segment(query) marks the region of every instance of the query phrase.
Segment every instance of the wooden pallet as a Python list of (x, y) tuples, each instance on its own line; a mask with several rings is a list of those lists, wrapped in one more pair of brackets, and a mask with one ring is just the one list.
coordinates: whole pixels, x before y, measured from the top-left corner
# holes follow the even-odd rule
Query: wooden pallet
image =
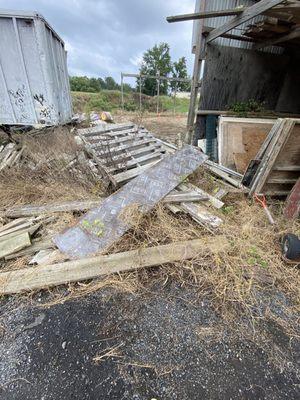
[(93, 158), (101, 172), (108, 176), (113, 185), (117, 186), (139, 175), (139, 174), (158, 162), (169, 151), (167, 147), (144, 128), (130, 123), (126, 124), (110, 124), (106, 127), (96, 127), (78, 130), (79, 135), (83, 141), (87, 150)]
[(250, 184), (250, 188), (249, 195), (251, 196), (255, 193), (263, 193), (267, 195), (280, 196), (288, 196), (300, 175), (300, 119), (278, 119), (274, 125), (252, 164), (252, 168), (255, 163), (255, 172)]

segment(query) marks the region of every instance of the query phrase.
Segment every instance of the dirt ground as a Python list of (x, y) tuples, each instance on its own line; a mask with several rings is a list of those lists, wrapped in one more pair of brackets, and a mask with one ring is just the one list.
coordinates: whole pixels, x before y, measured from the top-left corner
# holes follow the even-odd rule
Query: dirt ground
[[(265, 321), (254, 326), (243, 320), (231, 325), (222, 321), (208, 300), (198, 296), (196, 289), (179, 287), (173, 283), (165, 286), (154, 286), (142, 294), (123, 293), (112, 289), (101, 290), (86, 297), (45, 308), (41, 304), (49, 297), (46, 293), (36, 295), (33, 299), (11, 298), (1, 305), (0, 381), (1, 387), (0, 398), (7, 400), (87, 399), (91, 400), (114, 399), (156, 400), (169, 399), (179, 400), (214, 399), (299, 399), (299, 341), (290, 341), (283, 328), (273, 320)], [(286, 298), (275, 291), (267, 296), (257, 293), (261, 300), (256, 313), (264, 313), (268, 307), (283, 317)], [(237, 329), (236, 323), (245, 324), (246, 337), (241, 335)]]
[(186, 133), (187, 115), (183, 114), (169, 115), (171, 114), (161, 114), (157, 115), (153, 113), (146, 113), (140, 116), (136, 113), (118, 113), (114, 115), (116, 122), (128, 122), (129, 120), (143, 126), (151, 132), (161, 139), (169, 142), (176, 145), (180, 137)]

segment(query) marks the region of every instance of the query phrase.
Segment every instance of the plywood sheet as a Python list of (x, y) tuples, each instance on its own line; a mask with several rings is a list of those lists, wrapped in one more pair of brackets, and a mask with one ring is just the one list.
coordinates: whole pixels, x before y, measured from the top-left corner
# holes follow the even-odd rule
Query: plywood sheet
[(241, 173), (244, 172), (251, 159), (254, 158), (274, 123), (274, 119), (244, 118), (224, 117), (220, 117), (218, 131), (218, 147), (219, 163), (229, 168), (236, 170)]

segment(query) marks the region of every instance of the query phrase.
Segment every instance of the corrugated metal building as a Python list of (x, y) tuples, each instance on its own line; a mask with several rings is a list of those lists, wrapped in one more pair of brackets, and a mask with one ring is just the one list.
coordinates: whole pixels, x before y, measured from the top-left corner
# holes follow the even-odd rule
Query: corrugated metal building
[[(256, 26), (263, 27), (259, 34), (275, 35), (275, 39), (280, 37), (281, 33), (264, 31), (269, 22), (266, 22), (266, 16), (259, 15), (227, 32), (231, 36), (236, 35), (240, 40), (218, 37), (205, 45), (205, 53), (202, 57), (202, 81), (198, 115), (196, 121), (194, 136), (194, 144), (198, 139), (206, 137), (205, 118), (203, 111), (208, 110), (225, 110), (234, 104), (252, 99), (263, 105), (266, 110), (296, 114), (300, 113), (300, 93), (298, 89), (300, 82), (299, 66), (300, 62), (300, 47), (297, 42), (270, 46), (255, 46), (265, 40), (263, 36), (249, 36), (249, 32), (253, 29), (254, 35)], [(259, 2), (252, 0), (196, 0), (195, 12), (214, 11), (233, 9), (240, 7), (249, 7)], [(234, 16), (225, 16), (194, 21), (193, 30), (192, 51), (201, 40), (205, 43), (203, 32), (209, 32), (211, 28), (217, 28), (232, 20)], [(276, 26), (282, 29), (292, 29), (297, 25), (298, 17), (294, 20), (289, 17), (281, 23), (280, 18), (272, 17)]]
[(72, 119), (72, 108), (67, 67), (67, 57), (63, 41), (55, 32), (41, 15), (35, 12), (0, 10), (0, 124), (17, 125), (35, 125), (39, 124), (52, 125), (66, 123)]

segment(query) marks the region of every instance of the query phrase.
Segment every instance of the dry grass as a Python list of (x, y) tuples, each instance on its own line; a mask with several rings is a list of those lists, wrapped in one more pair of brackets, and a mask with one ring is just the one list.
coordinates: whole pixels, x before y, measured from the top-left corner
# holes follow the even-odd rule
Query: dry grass
[(0, 207), (7, 207), (18, 204), (38, 204), (49, 203), (57, 201), (78, 200), (96, 196), (103, 192), (100, 184), (82, 158), (82, 148), (76, 144), (73, 134), (64, 126), (53, 131), (49, 129), (39, 135), (15, 135), (14, 139), (20, 142), (24, 148), (22, 157), (23, 161), (19, 167), (2, 171), (0, 174)]
[[(211, 210), (225, 221), (217, 233), (227, 237), (231, 245), (230, 251), (210, 253), (190, 261), (179, 262), (154, 268), (124, 273), (88, 283), (70, 284), (67, 295), (58, 288), (51, 289), (49, 305), (63, 302), (69, 299), (79, 297), (108, 286), (131, 292), (149, 290), (153, 284), (158, 282), (165, 285), (170, 281), (174, 281), (183, 286), (190, 286), (197, 289), (200, 297), (209, 296), (214, 302), (216, 308), (230, 319), (234, 316), (247, 314), (253, 317), (257, 303), (257, 290), (269, 291), (275, 288), (280, 290), (292, 300), (292, 307), (299, 310), (300, 298), (299, 293), (300, 281), (298, 267), (289, 265), (282, 261), (280, 252), (279, 237), (286, 232), (300, 233), (300, 223), (295, 221), (292, 226), (282, 218), (281, 203), (273, 203), (271, 209), (278, 223), (273, 228), (269, 225), (262, 209), (243, 197), (231, 195), (223, 211)], [(25, 166), (1, 173), (0, 181), (0, 206), (5, 207), (17, 204), (36, 203), (41, 204), (54, 201), (82, 199), (101, 194), (101, 186), (81, 161), (75, 161), (81, 177), (64, 167), (77, 156), (81, 149), (75, 142), (72, 134), (65, 128), (62, 130), (33, 137), (27, 136), (22, 139), (25, 146), (24, 156)], [(198, 238), (209, 235), (208, 232), (186, 216), (173, 215), (160, 204), (152, 212), (144, 216), (134, 207), (127, 209), (121, 217), (132, 222), (133, 228), (111, 247), (110, 253)], [(216, 185), (210, 175), (200, 169), (190, 179), (207, 190), (213, 191)], [(49, 231), (53, 233), (74, 222), (75, 218), (72, 213), (66, 213), (49, 225)], [(35, 169), (30, 168), (31, 162)], [(16, 261), (22, 264), (22, 260)]]
[[(280, 207), (276, 205), (271, 209), (276, 216), (278, 223), (276, 227), (270, 227), (262, 210), (250, 201), (245, 200), (236, 203), (228, 215), (220, 214), (226, 222), (218, 233), (226, 236), (229, 240), (231, 245), (230, 250), (212, 253), (208, 251), (207, 255), (188, 261), (180, 261), (173, 264), (141, 270), (123, 273), (88, 283), (74, 284), (68, 286), (69, 294), (62, 297), (61, 293), (54, 290), (52, 299), (48, 304), (49, 306), (85, 295), (105, 287), (113, 287), (123, 291), (134, 293), (148, 291), (158, 283), (166, 286), (169, 282), (177, 282), (180, 286), (190, 287), (197, 290), (201, 299), (205, 296), (210, 298), (218, 311), (227, 319), (233, 319), (242, 315), (252, 318), (257, 318), (256, 310), (260, 300), (256, 294), (261, 291), (267, 293), (277, 289), (283, 292), (292, 303), (286, 313), (296, 312), (300, 310), (300, 298), (299, 293), (300, 281), (297, 267), (286, 264), (281, 258), (279, 242), (279, 237), (282, 233), (290, 231), (300, 234), (300, 224), (295, 222), (292, 228), (289, 224), (280, 217)], [(208, 235), (207, 231), (198, 225), (187, 217), (173, 216), (162, 205), (158, 205), (153, 212), (145, 216), (141, 216), (134, 208), (129, 210), (123, 217), (134, 221), (133, 229), (128, 232), (110, 249), (109, 254), (139, 248), (198, 238)], [(286, 321), (281, 322), (286, 325)]]

